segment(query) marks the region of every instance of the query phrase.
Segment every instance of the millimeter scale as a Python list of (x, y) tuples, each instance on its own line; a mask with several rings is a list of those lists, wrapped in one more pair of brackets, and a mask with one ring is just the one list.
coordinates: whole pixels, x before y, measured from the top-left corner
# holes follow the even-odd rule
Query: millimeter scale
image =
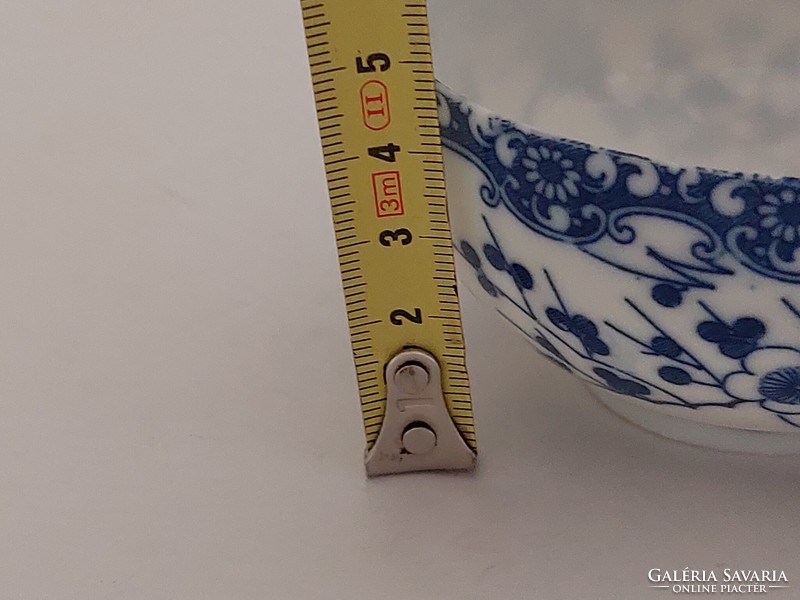
[(469, 470), (475, 465), (476, 444), (448, 213), (426, 2), (417, 0), (300, 0), (350, 336), (366, 437), (366, 470), (370, 476), (424, 470)]

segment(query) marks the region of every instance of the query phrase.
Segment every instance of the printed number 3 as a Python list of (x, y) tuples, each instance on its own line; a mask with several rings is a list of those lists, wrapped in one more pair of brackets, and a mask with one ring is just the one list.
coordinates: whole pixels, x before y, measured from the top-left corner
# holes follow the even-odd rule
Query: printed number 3
[(400, 207), (398, 200), (394, 199), (387, 200), (381, 200), (379, 204), (379, 208), (382, 213), (394, 213), (398, 211)]
[(395, 230), (384, 230), (379, 235), (379, 240), (380, 244), (387, 247), (391, 246), (393, 242), (399, 241), (403, 246), (410, 244), (413, 239), (412, 233), (407, 228), (402, 228)]

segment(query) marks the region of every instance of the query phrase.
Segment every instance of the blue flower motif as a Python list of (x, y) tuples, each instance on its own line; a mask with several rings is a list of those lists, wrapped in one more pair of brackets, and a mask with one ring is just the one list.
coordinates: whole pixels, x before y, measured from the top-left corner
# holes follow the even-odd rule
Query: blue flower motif
[(672, 366), (662, 366), (658, 371), (659, 375), (663, 380), (676, 385), (687, 385), (693, 382), (691, 375), (685, 370), (681, 368)]
[(742, 317), (730, 324), (717, 320), (705, 321), (700, 323), (696, 329), (702, 339), (717, 344), (722, 354), (730, 358), (741, 359), (757, 349), (760, 341), (766, 333), (766, 328), (763, 322), (753, 317)]
[(763, 204), (758, 207), (758, 213), (762, 216), (759, 224), (762, 229), (767, 230), (773, 238), (781, 239), (787, 243), (797, 245), (800, 241), (800, 202), (797, 195), (793, 190), (785, 189), (777, 195), (769, 194), (765, 195)]
[(622, 394), (635, 397), (646, 396), (650, 394), (649, 388), (633, 380), (623, 378), (605, 368), (597, 367), (592, 370), (596, 375), (603, 379), (610, 390)]
[(772, 371), (761, 377), (758, 386), (758, 390), (765, 400), (790, 405), (800, 405), (800, 366), (780, 368)]
[(574, 168), (574, 162), (570, 159), (564, 157), (560, 150), (551, 150), (545, 145), (539, 146), (529, 146), (526, 151), (526, 158), (522, 159), (521, 164), (528, 170), (525, 175), (526, 179), (534, 184), (534, 192), (551, 200), (557, 198), (561, 203), (566, 203), (570, 197), (577, 197), (579, 193), (577, 185), (581, 178), (579, 174)]
[(682, 355), (684, 351), (682, 348), (676, 341), (669, 337), (661, 335), (653, 337), (650, 343), (650, 348), (659, 355), (675, 359)]
[(507, 272), (512, 278), (517, 286), (521, 289), (532, 290), (534, 286), (534, 281), (532, 276), (526, 267), (518, 263), (508, 261), (500, 250), (495, 246), (491, 244), (485, 244), (483, 248), (484, 254), (492, 266), (498, 270)]
[(679, 288), (674, 285), (665, 283), (661, 283), (656, 285), (652, 288), (651, 295), (654, 300), (661, 305), (668, 308), (673, 308), (679, 306), (683, 301), (683, 294), (686, 290), (686, 287)]
[(545, 338), (541, 335), (536, 335), (534, 339), (539, 346), (540, 353), (550, 360), (552, 362), (566, 371), (571, 373), (572, 369), (569, 363), (560, 351), (553, 345), (551, 341)]
[(494, 297), (498, 297), (498, 291), (495, 285), (489, 280), (484, 271), (482, 265), (482, 261), (477, 252), (471, 244), (464, 239), (458, 247), (459, 252), (475, 271), (478, 281), (483, 289), (490, 295)]
[(754, 351), (741, 361), (743, 370), (727, 375), (724, 381), (724, 389), (732, 397), (748, 401), (758, 401), (764, 409), (783, 415), (800, 415), (800, 351), (791, 348), (779, 347), (764, 347)]
[(597, 326), (587, 317), (580, 314), (572, 315), (568, 315), (560, 310), (551, 307), (546, 310), (546, 314), (550, 321), (559, 329), (571, 333), (577, 337), (588, 354), (593, 355), (609, 356), (610, 352), (608, 345), (600, 338)]
[(555, 347), (551, 341), (545, 338), (541, 335), (536, 335), (534, 339), (541, 347), (556, 357), (561, 360), (565, 360), (561, 352)]

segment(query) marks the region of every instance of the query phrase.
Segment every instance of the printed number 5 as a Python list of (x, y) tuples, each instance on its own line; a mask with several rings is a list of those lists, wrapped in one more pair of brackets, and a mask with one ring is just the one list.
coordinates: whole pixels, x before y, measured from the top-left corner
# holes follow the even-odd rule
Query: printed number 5
[(356, 57), (356, 68), (358, 73), (370, 73), (378, 70), (382, 72), (387, 70), (390, 68), (391, 64), (390, 58), (384, 53), (373, 53), (368, 55), (365, 63), (361, 56)]

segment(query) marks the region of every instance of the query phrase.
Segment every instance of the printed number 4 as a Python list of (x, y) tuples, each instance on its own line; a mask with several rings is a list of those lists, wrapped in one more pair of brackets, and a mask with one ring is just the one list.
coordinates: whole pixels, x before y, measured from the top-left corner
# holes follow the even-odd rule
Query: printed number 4
[(390, 143), (386, 145), (369, 147), (368, 150), (369, 155), (375, 158), (391, 163), (396, 162), (396, 153), (401, 150), (400, 146), (393, 143)]

